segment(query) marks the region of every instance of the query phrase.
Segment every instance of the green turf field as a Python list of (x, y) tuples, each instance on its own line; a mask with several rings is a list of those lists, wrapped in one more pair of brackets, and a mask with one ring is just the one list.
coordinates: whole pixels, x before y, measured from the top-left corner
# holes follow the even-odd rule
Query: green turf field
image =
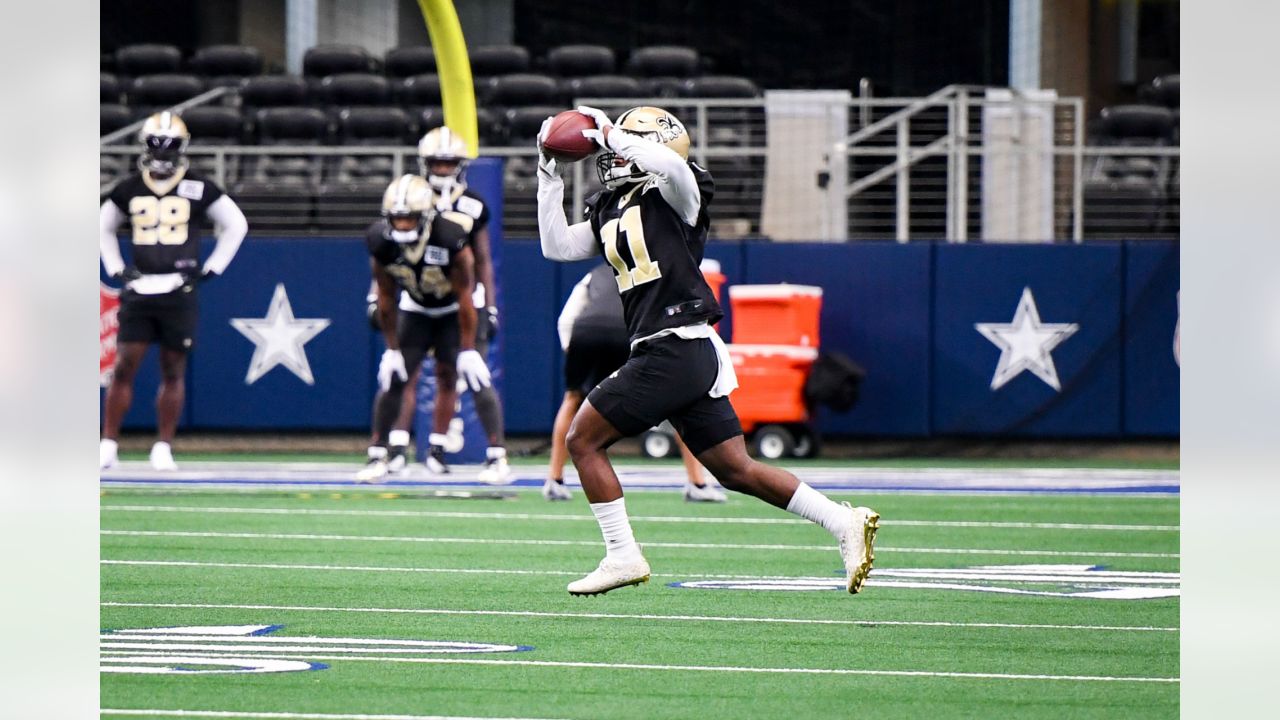
[[(669, 583), (803, 579), (812, 584), (839, 584), (841, 563), (833, 540), (822, 530), (742, 495), (721, 506), (687, 505), (675, 491), (629, 493), (627, 506), (654, 573), (652, 583), (591, 598), (571, 598), (563, 586), (593, 568), (603, 552), (598, 529), (580, 491), (571, 503), (551, 504), (525, 489), (513, 500), (459, 500), (363, 495), (148, 492), (111, 489), (101, 498), (103, 668), (177, 666), (185, 672), (102, 674), (102, 717), (364, 718), (479, 717), (529, 718), (1174, 717), (1178, 714), (1179, 599), (1100, 599), (1068, 596), (1093, 590), (1083, 566), (1126, 572), (1125, 588), (1177, 588), (1179, 571), (1177, 497), (1074, 496), (832, 495), (872, 506), (883, 514), (872, 581), (857, 597), (831, 590), (678, 589)], [(323, 670), (268, 673), (224, 672), (270, 661), (328, 665)], [(526, 650), (474, 652), (425, 645), (423, 641), (527, 646)], [(261, 636), (211, 636), (210, 626), (284, 626)], [(108, 632), (206, 625), (201, 634)], [(1014, 574), (970, 567), (1028, 565)]]

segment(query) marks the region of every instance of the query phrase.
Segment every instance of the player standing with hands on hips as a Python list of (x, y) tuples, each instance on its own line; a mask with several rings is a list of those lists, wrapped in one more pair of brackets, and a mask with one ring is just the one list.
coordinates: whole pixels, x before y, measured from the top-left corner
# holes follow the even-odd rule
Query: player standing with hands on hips
[(542, 255), (554, 261), (576, 261), (602, 254), (612, 267), (620, 292), (632, 350), (622, 369), (595, 387), (574, 417), (567, 440), (568, 449), (605, 540), (607, 554), (595, 570), (566, 587), (572, 595), (592, 595), (649, 581), (650, 567), (633, 536), (622, 490), (606, 451), (614, 443), (668, 419), (696, 457), (725, 488), (750, 495), (821, 525), (838, 540), (849, 593), (859, 593), (873, 565), (873, 543), (880, 516), (869, 508), (837, 504), (787, 472), (753, 460), (747, 455), (740, 423), (727, 396), (738, 385), (727, 350), (712, 326), (723, 314), (699, 269), (709, 228), (708, 206), (715, 190), (710, 173), (687, 159), (690, 139), (683, 125), (670, 113), (655, 107), (636, 107), (621, 113), (616, 124), (596, 108), (578, 107), (578, 112), (591, 119), (596, 127), (580, 131), (600, 147), (595, 166), (605, 189), (588, 200), (588, 220), (569, 226), (563, 210), (564, 186), (557, 162), (544, 151), (554, 121), (550, 117), (539, 132), (538, 211)]
[[(184, 152), (191, 136), (179, 115), (166, 111), (149, 116), (138, 135), (143, 145), (138, 172), (127, 176), (112, 191), (100, 209), (100, 256), (107, 275), (124, 283), (119, 314), (118, 353), (105, 400), (103, 431), (100, 443), (100, 469), (116, 465), (121, 421), (131, 405), (134, 378), (150, 343), (160, 344), (161, 385), (156, 400), (158, 438), (150, 452), (150, 465), (157, 470), (177, 470), (170, 448), (184, 404), (187, 357), (193, 344), (197, 318), (197, 285), (224, 273), (247, 232), (247, 221), (236, 203), (213, 182), (190, 170)], [(200, 265), (200, 222), (207, 218), (216, 226), (216, 246), (208, 259)], [(116, 231), (128, 219), (131, 225), (132, 265), (125, 267)]]

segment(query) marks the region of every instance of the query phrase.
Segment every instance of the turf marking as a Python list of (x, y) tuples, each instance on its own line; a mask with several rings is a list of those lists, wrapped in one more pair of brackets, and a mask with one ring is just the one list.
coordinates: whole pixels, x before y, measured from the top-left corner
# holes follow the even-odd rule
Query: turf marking
[(536, 718), (498, 718), (463, 716), (422, 715), (348, 714), (275, 712), (247, 711), (240, 712), (234, 711), (173, 710), (153, 709), (103, 709), (99, 711), (101, 717), (120, 716), (152, 716), (206, 718), (235, 718), (273, 720), (552, 720)]
[(679, 665), (569, 661), (506, 660), (474, 659), (373, 657), (308, 655), (320, 660), (327, 660), (501, 666), (550, 667), (566, 667), (595, 669), (766, 674), (795, 674), (979, 679), (1048, 681), (1093, 682), (1180, 683), (1180, 677), (1100, 676), (987, 673), (849, 668), (807, 668)]
[(619, 613), (583, 613), (531, 611), (468, 610), (425, 608), (331, 607), (251, 604), (164, 603), (104, 602), (100, 606), (163, 609), (216, 609), (342, 613), (484, 616), (611, 620), (621, 619), (666, 622), (696, 622), (741, 623), (840, 626), (895, 626), (993, 629), (1140, 632), (1180, 632), (1178, 627), (1033, 624), (930, 621), (915, 621), (832, 619), (637, 614)]
[[(214, 514), (279, 515), (366, 517), (440, 518), (554, 521), (596, 521), (593, 515), (522, 513), (426, 511), (387, 510), (354, 510), (299, 508), (196, 507), (141, 505), (102, 505), (102, 511)], [(1181, 528), (1176, 525), (1108, 524), (912, 520), (881, 520), (883, 526), (992, 528), (1101, 531), (1176, 532)], [(754, 525), (810, 525), (808, 520), (788, 518), (652, 516), (631, 516), (633, 522), (709, 524)]]
[[(168, 537), (231, 539), (338, 541), (349, 542), (400, 542), (490, 545), (584, 546), (599, 547), (600, 541), (468, 538), (417, 536), (373, 536), (294, 533), (246, 533), (179, 531), (100, 530), (101, 535), (108, 536)], [(902, 553), (1055, 557), (1118, 558), (1180, 558), (1176, 553), (1045, 550), (1027, 550), (959, 548), (895, 547), (876, 546), (877, 552)], [(707, 550), (719, 550), (832, 551), (833, 545), (644, 542), (644, 547)]]

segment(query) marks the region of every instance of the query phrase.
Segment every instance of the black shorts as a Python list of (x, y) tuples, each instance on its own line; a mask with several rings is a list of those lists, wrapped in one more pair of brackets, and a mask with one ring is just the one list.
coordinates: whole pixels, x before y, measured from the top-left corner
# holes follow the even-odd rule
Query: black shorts
[(696, 455), (742, 433), (740, 422), (727, 397), (712, 398), (708, 394), (719, 372), (719, 362), (713, 343), (708, 339), (688, 340), (669, 335), (639, 345), (619, 371), (599, 384), (590, 394), (588, 399), (596, 410), (626, 437), (636, 435), (658, 424), (664, 419), (669, 420), (691, 451)]
[(624, 364), (630, 355), (630, 347), (625, 334), (603, 333), (575, 332), (566, 351), (564, 370), (565, 386), (567, 390), (580, 392), (584, 394), (590, 393), (595, 387)]
[(416, 312), (401, 310), (398, 315), (397, 328), (397, 337), (402, 351), (406, 359), (408, 369), (412, 372), (429, 351), (434, 351), (435, 362), (452, 367), (456, 366), (460, 343), (460, 336), (457, 312), (435, 317)]
[(166, 349), (185, 352), (192, 349), (197, 321), (197, 293), (188, 285), (178, 290), (161, 295), (142, 295), (127, 289), (122, 291), (118, 316), (119, 324), (117, 342), (128, 342), (157, 343)]

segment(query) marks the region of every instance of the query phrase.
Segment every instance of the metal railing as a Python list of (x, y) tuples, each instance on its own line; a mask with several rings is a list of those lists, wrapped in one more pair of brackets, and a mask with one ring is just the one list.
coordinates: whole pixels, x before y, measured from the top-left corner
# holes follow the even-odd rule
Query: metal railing
[[(1179, 149), (1167, 146), (1086, 147), (1081, 100), (1077, 99), (995, 101), (975, 95), (980, 88), (951, 86), (924, 98), (856, 98), (846, 107), (850, 135), (830, 152), (844, 161), (843, 173), (824, 180), (838, 183), (846, 224), (843, 235), (851, 240), (1000, 240), (1072, 241), (1116, 237), (1177, 237)], [(202, 145), (197, 136), (188, 151), (194, 166), (237, 195), (253, 223), (289, 233), (342, 234), (358, 230), (376, 213), (377, 197), (391, 179), (416, 167), (416, 148), (409, 146)], [(639, 104), (662, 105), (684, 121), (692, 138), (690, 158), (711, 171), (716, 182), (712, 238), (760, 237), (767, 162), (787, 162), (787, 157), (769, 157), (765, 99), (583, 98), (575, 102), (599, 107), (612, 115)], [(536, 237), (536, 152), (532, 136), (526, 145), (481, 148), (481, 155), (506, 157), (504, 230), (511, 237)], [(590, 160), (573, 164), (566, 174), (566, 212), (572, 221), (581, 217), (586, 197), (601, 188)], [(133, 132), (128, 127), (103, 139), (101, 174), (103, 189), (133, 167), (137, 146), (111, 144)], [(991, 227), (1036, 228), (1025, 237), (998, 237)], [(206, 93), (183, 106), (227, 98)], [(1031, 123), (1036, 142), (1026, 142), (1025, 122)]]

